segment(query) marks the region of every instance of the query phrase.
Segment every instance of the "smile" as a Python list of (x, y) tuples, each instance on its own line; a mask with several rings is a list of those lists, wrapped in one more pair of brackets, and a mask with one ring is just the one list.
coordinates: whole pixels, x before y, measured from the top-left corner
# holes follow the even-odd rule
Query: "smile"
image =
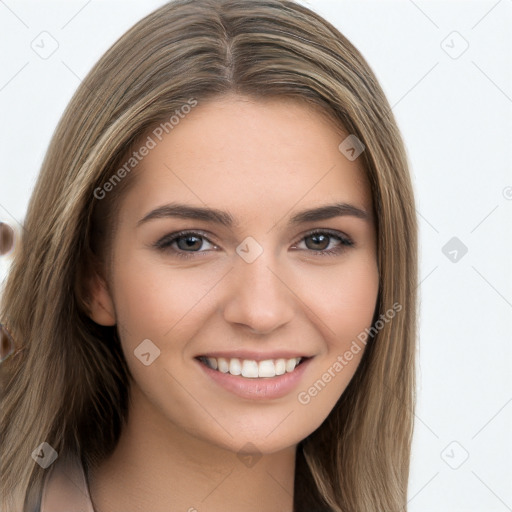
[(249, 379), (264, 378), (271, 378), (293, 372), (297, 366), (301, 364), (306, 358), (302, 357), (270, 359), (259, 361), (248, 359), (199, 356), (198, 360), (209, 368), (225, 374), (228, 373), (235, 376), (241, 376)]
[(305, 373), (314, 359), (314, 356), (303, 356), (291, 353), (270, 353), (264, 354), (255, 352), (245, 351), (245, 353), (238, 353), (236, 357), (230, 357), (227, 353), (207, 354), (195, 357), (196, 362), (201, 372), (209, 380), (230, 393), (244, 399), (255, 400), (272, 400), (286, 397), (293, 394), (304, 378)]

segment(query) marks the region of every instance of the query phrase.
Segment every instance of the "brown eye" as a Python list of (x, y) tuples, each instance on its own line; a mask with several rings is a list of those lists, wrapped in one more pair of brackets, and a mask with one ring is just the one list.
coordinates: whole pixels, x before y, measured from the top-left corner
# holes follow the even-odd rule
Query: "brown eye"
[[(209, 241), (205, 235), (199, 232), (184, 232), (172, 233), (163, 237), (154, 244), (154, 247), (164, 252), (168, 252), (177, 256), (185, 258), (189, 257), (193, 257), (194, 253), (202, 254), (201, 253), (209, 252), (209, 249), (215, 248), (215, 245)], [(209, 243), (211, 247), (207, 247)]]
[[(189, 250), (196, 251), (200, 249), (202, 244), (202, 237), (198, 237), (193, 235), (187, 235), (176, 238), (175, 241), (177, 245), (180, 250)], [(183, 241), (185, 243), (179, 243)]]
[[(306, 235), (301, 241), (304, 241), (305, 250), (317, 255), (335, 255), (354, 245), (353, 241), (340, 232), (334, 232), (323, 230), (317, 230)], [(334, 240), (334, 247), (328, 248), (333, 242)]]
[[(323, 251), (329, 246), (331, 235), (319, 234), (315, 233), (315, 234), (305, 237), (306, 242), (306, 246), (310, 249), (315, 250), (319, 250)], [(311, 240), (313, 243), (308, 244), (306, 240)]]

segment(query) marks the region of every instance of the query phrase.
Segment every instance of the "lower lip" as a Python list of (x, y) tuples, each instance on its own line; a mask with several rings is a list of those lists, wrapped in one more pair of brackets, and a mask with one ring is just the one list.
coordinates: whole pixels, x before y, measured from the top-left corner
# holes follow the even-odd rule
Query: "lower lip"
[(309, 358), (297, 366), (293, 371), (279, 376), (266, 378), (247, 378), (240, 376), (235, 376), (228, 373), (224, 373), (210, 368), (200, 361), (196, 360), (200, 367), (209, 377), (226, 390), (240, 397), (253, 400), (267, 400), (280, 398), (289, 394), (298, 384), (312, 358)]

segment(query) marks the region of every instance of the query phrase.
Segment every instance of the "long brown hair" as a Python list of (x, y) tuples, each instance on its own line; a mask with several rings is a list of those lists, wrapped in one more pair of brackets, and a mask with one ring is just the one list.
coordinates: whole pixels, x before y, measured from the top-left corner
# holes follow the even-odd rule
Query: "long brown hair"
[(26, 216), (23, 236), (4, 289), (0, 320), (7, 325), (16, 343), (16, 351), (1, 364), (2, 399), (0, 484), (6, 511), (25, 510), (28, 502), (42, 490), (45, 473), (31, 458), (31, 452), (45, 440), (58, 452), (75, 454), (85, 465), (97, 463), (113, 451), (126, 418), (129, 375), (116, 328), (98, 326), (89, 317), (83, 276), (92, 268), (106, 269), (108, 233), (115, 224), (116, 203), (134, 178), (128, 173), (103, 200), (94, 193), (112, 179), (134, 142), (152, 126), (161, 122), (193, 98), (198, 103), (229, 92), (260, 98), (294, 98), (314, 106), (364, 143), (365, 151), (360, 155), (370, 182), (377, 225), (377, 252), (380, 286), (374, 322), (398, 303), (402, 311), (370, 335), (365, 352), (353, 379), (324, 423), (298, 446), (294, 495), (295, 511), (329, 510), (343, 512), (405, 511), (414, 409), (417, 264), (417, 231), (414, 202), (406, 154), (394, 116), (374, 73), (356, 48), (331, 24), (304, 6), (288, 0), (176, 0), (165, 5), (138, 22), (110, 48), (82, 82), (66, 110), (51, 141)]

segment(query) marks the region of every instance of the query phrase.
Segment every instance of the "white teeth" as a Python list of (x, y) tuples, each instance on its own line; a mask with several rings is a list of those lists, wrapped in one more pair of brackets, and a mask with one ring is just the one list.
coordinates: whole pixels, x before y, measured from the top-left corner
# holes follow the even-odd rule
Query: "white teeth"
[(209, 364), (211, 368), (216, 369), (218, 368), (217, 358), (207, 358), (208, 364)]
[(229, 373), (233, 375), (240, 375), (242, 372), (242, 367), (241, 363), (239, 359), (234, 358), (230, 360), (229, 365)]
[(276, 360), (265, 360), (258, 362), (254, 360), (242, 360), (238, 358), (234, 358), (228, 359), (224, 358), (204, 357), (203, 362), (212, 369), (238, 376), (240, 375), (247, 378), (269, 378), (282, 375), (293, 371), (302, 359), (300, 357), (288, 359), (281, 358)]
[(271, 360), (263, 360), (265, 361), (260, 361), (258, 365), (258, 376), (261, 377), (273, 377), (276, 375), (276, 371), (274, 362)]
[(257, 378), (259, 373), (258, 367), (258, 363), (256, 361), (252, 360), (243, 360), (242, 369), (242, 375), (243, 377), (252, 378)]
[[(228, 361), (224, 358), (217, 358), (217, 360), (218, 370), (223, 373), (228, 373), (229, 371), (229, 365)], [(214, 359), (216, 358), (211, 358)]]
[(297, 359), (295, 357), (294, 359), (290, 359), (286, 360), (286, 372), (291, 372), (294, 370), (297, 363)]
[(275, 374), (278, 375), (283, 375), (286, 371), (286, 360), (284, 359), (278, 359), (275, 363)]

